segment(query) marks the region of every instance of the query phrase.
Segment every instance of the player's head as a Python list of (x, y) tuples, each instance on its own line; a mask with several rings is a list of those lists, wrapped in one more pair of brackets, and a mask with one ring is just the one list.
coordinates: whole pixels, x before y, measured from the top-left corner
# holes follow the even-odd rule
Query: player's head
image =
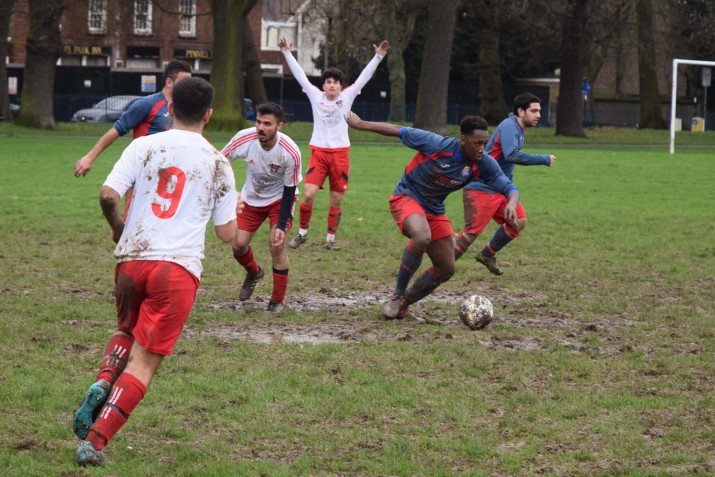
[(321, 77), (323, 86), (323, 90), (330, 99), (334, 99), (342, 90), (344, 78), (342, 71), (338, 68), (330, 67), (325, 69)]
[(283, 108), (278, 104), (270, 102), (260, 104), (256, 109), (256, 131), (258, 135), (258, 140), (264, 148), (269, 149), (273, 147), (277, 139), (277, 133), (283, 126), (285, 114)]
[(522, 127), (532, 127), (537, 125), (541, 116), (541, 99), (537, 96), (531, 93), (524, 93), (517, 95), (514, 99), (513, 112)]
[(489, 138), (488, 131), (488, 124), (485, 119), (479, 116), (470, 115), (463, 118), (460, 123), (460, 152), (465, 158), (473, 162), (480, 160), (483, 154)]
[(198, 77), (191, 77), (185, 79), (178, 83), (173, 87), (172, 103), (172, 112), (175, 119), (183, 124), (194, 125), (207, 121), (210, 116), (211, 106), (213, 98), (213, 88), (208, 81)]
[(170, 60), (164, 70), (163, 77), (163, 83), (165, 87), (171, 87), (183, 79), (190, 77), (192, 72), (191, 67), (188, 63), (180, 60)]

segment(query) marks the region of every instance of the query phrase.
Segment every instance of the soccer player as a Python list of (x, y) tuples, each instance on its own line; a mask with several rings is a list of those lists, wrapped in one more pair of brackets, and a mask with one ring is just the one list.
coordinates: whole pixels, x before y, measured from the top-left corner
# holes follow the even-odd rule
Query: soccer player
[[(507, 200), (496, 190), (482, 180), (476, 180), (466, 185), (463, 191), (463, 196), (465, 227), (456, 237), (455, 248), (455, 259), (460, 258), (492, 219), (500, 225), (492, 237), (476, 255), (476, 261), (482, 264), (493, 274), (502, 275), (502, 271), (497, 265), (495, 255), (510, 242), (518, 237), (521, 231), (526, 227), (527, 221), (525, 210), (520, 201), (517, 207), (517, 223), (515, 227), (507, 222), (503, 213)], [(552, 167), (556, 159), (554, 155), (529, 154), (521, 150), (523, 146), (526, 128), (537, 126), (541, 115), (541, 99), (530, 93), (522, 93), (514, 98), (513, 115), (501, 122), (492, 135), (486, 149), (488, 154), (496, 160), (507, 177), (512, 181), (514, 165), (544, 165)]]
[[(479, 178), (508, 199), (504, 209), (504, 216), (509, 223), (516, 224), (516, 208), (519, 201), (519, 192), (493, 159), (484, 152), (489, 138), (486, 121), (478, 116), (466, 116), (460, 122), (460, 139), (446, 137), (419, 129), (378, 122), (363, 121), (351, 111), (346, 117), (347, 123), (353, 128), (401, 138), (403, 144), (419, 152), (408, 164), (390, 199), (390, 211), (398, 228), (409, 240), (402, 254), (395, 290), (391, 299), (384, 307), (384, 316), (389, 319), (401, 318), (407, 315), (409, 306), (428, 295), (440, 285), (450, 279), (455, 270), (454, 240), (451, 224), (445, 213), (444, 201), (449, 193), (460, 189), (475, 178)], [(410, 280), (421, 264), (425, 252), (429, 257), (433, 265), (418, 277), (407, 290)]]
[(383, 40), (378, 47), (374, 45), (375, 55), (360, 74), (355, 83), (343, 89), (344, 80), (342, 72), (336, 68), (327, 68), (322, 75), (322, 90), (311, 83), (290, 51), (292, 44), (282, 37), (278, 44), (292, 73), (308, 97), (311, 104), (314, 124), (309, 146), (312, 152), (305, 179), (304, 193), (299, 206), (299, 232), (289, 243), (290, 248), (297, 248), (306, 242), (315, 197), (328, 177), (330, 182), (330, 201), (327, 224), (326, 247), (329, 251), (340, 249), (335, 243), (335, 237), (342, 215), (342, 201), (348, 188), (349, 172), (349, 153), (350, 143), (347, 126), (343, 118), (346, 112), (350, 112), (354, 100), (376, 71), (378, 65), (389, 49), (389, 43)]
[(269, 241), (272, 260), (273, 291), (266, 311), (277, 313), (283, 309), (288, 282), (289, 260), (285, 245), (285, 238), (291, 227), (293, 210), (296, 199), (297, 186), (301, 179), (301, 153), (293, 140), (279, 131), (284, 126), (284, 111), (280, 105), (273, 103), (263, 103), (256, 108), (256, 125), (236, 133), (223, 149), (222, 153), (232, 161), (241, 156), (246, 164), (246, 178), (241, 194), (246, 204), (242, 213), (237, 217), (238, 233), (232, 244), (234, 258), (247, 272), (239, 296), (240, 301), (249, 300), (257, 284), (264, 276), (265, 272), (255, 259), (250, 244), (252, 237), (264, 221), (268, 218), (271, 227)]
[(168, 111), (168, 105), (171, 101), (173, 87), (180, 81), (191, 76), (191, 68), (188, 63), (178, 60), (172, 60), (167, 65), (163, 73), (163, 89), (159, 92), (139, 99), (133, 103), (129, 107), (114, 124), (97, 142), (88, 153), (74, 164), (74, 173), (76, 177), (85, 176), (91, 169), (98, 156), (121, 136), (125, 135), (129, 130), (133, 130), (133, 139), (167, 130), (172, 127), (172, 120)]
[[(109, 465), (103, 449), (124, 424), (145, 395), (155, 373), (164, 357), (170, 355), (193, 306), (200, 279), (207, 222), (212, 219), (218, 239), (231, 243), (236, 235), (236, 215), (244, 206), (235, 188), (235, 178), (229, 162), (201, 134), (212, 113), (213, 87), (202, 78), (190, 78), (176, 84), (169, 110), (174, 119), (173, 130), (134, 140), (125, 150), (104, 183), (100, 195), (101, 209), (112, 230), (117, 262), (115, 273), (117, 288), (116, 301), (118, 331), (113, 334), (106, 347), (95, 383), (90, 386), (81, 405), (73, 415), (73, 431), (82, 440), (76, 452), (76, 460), (83, 465)], [(125, 223), (120, 212), (120, 197), (132, 186), (137, 194)]]

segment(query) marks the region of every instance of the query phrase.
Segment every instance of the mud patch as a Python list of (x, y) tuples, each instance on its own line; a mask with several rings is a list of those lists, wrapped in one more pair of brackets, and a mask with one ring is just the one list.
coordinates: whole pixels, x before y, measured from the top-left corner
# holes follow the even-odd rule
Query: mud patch
[[(233, 310), (242, 315), (261, 314), (261, 323), (240, 322), (227, 325), (217, 325), (199, 331), (188, 325), (184, 331), (185, 338), (194, 339), (210, 336), (229, 341), (241, 340), (260, 343), (327, 344), (398, 341), (430, 342), (454, 339), (454, 334), (468, 331), (457, 316), (458, 305), (468, 294), (445, 292), (435, 293), (411, 307), (411, 316), (401, 320), (385, 321), (381, 313), (382, 307), (390, 293), (387, 289), (373, 292), (348, 292), (324, 287), (304, 297), (291, 297), (286, 301), (287, 313), (330, 312), (331, 318), (318, 323), (300, 324), (293, 322), (288, 323), (279, 315), (264, 314), (266, 303), (259, 298), (244, 302), (236, 301), (212, 303), (208, 306), (215, 310)], [(495, 319), (487, 329), (469, 332), (479, 334), (477, 342), (486, 348), (513, 350), (532, 350), (554, 346), (563, 346), (578, 352), (589, 350), (589, 344), (583, 344), (584, 336), (597, 336), (605, 343), (600, 352), (615, 353), (621, 351), (616, 343), (617, 331), (618, 326), (632, 326), (633, 322), (624, 317), (610, 317), (599, 322), (587, 323), (565, 313), (550, 310), (547, 305), (548, 296), (506, 294), (498, 290), (481, 291), (495, 303)], [(501, 323), (516, 331), (504, 334), (491, 331)], [(530, 336), (533, 332), (527, 330), (549, 331), (549, 337)]]

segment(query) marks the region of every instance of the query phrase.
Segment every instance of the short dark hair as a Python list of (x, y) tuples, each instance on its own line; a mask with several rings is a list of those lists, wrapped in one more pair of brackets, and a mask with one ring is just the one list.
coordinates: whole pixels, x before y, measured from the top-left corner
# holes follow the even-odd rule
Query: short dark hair
[(213, 88), (209, 82), (199, 77), (191, 77), (178, 82), (173, 88), (172, 96), (173, 110), (175, 118), (186, 124), (195, 124), (200, 122), (211, 105), (213, 98)]
[(278, 122), (284, 122), (284, 118), (285, 112), (281, 105), (273, 102), (266, 102), (268, 103), (263, 103), (257, 106), (256, 113), (262, 115), (274, 115)]
[(488, 124), (486, 120), (480, 116), (470, 115), (463, 118), (460, 123), (460, 131), (462, 135), (467, 135), (471, 134), (474, 130), (479, 130), (488, 131)]
[(533, 103), (542, 103), (541, 99), (537, 96), (531, 93), (521, 93), (514, 98), (513, 109), (513, 113), (518, 116), (518, 109), (528, 109), (529, 105)]
[(339, 69), (334, 67), (330, 67), (325, 69), (321, 76), (321, 79), (323, 83), (329, 78), (336, 79), (342, 86), (344, 76), (342, 71)]
[(163, 80), (162, 84), (165, 84), (167, 79), (175, 80), (179, 73), (182, 72), (192, 73), (191, 66), (187, 63), (183, 61), (174, 59), (174, 60), (169, 61), (167, 65), (164, 70), (163, 76)]

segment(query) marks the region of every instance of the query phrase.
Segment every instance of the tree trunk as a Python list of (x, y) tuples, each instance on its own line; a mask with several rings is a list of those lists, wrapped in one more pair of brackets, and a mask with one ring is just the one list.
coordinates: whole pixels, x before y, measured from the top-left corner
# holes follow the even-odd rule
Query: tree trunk
[(417, 11), (407, 12), (393, 8), (388, 6), (390, 19), (386, 29), (385, 37), (390, 39), (390, 50), (387, 56), (387, 64), (389, 73), (390, 89), (390, 106), (388, 120), (392, 122), (404, 122), (406, 118), (406, 77), (403, 53), (412, 38), (417, 15)]
[[(246, 19), (244, 30), (244, 70), (246, 78), (246, 88), (249, 96), (255, 106), (267, 101), (267, 95), (264, 84), (260, 59), (253, 37), (253, 33)], [(244, 118), (246, 112), (243, 110)]]
[(245, 127), (243, 115), (244, 80), (243, 76), (244, 38), (243, 30), (246, 24), (244, 8), (250, 0), (211, 0), (213, 19), (213, 56), (211, 76), (211, 82), (215, 89), (213, 105), (213, 114), (208, 126), (214, 130), (223, 130), (234, 131)]
[(560, 87), (556, 125), (556, 135), (560, 135), (572, 137), (584, 137), (583, 124), (584, 101), (582, 91), (586, 45), (585, 31), (587, 18), (588, 0), (574, 0), (566, 12), (563, 19), (562, 53)]
[(429, 25), (426, 34), (426, 41), (421, 68), (416, 108), (415, 127), (440, 133), (445, 133), (447, 125), (447, 110), (450, 66), (453, 40), (456, 24), (456, 16), (459, 0), (430, 0)]
[(20, 114), (17, 119), (17, 124), (29, 127), (48, 129), (54, 129), (55, 125), (53, 114), (53, 109), (55, 66), (59, 55), (61, 42), (60, 31), (60, 19), (64, 6), (63, 0), (29, 0), (30, 27), (27, 39), (27, 53), (24, 76), (25, 80), (22, 94)]
[[(480, 114), (491, 124), (497, 124), (509, 115), (509, 110), (504, 101), (502, 85), (499, 42), (499, 33), (494, 27), (493, 19), (497, 12), (489, 10), (481, 10), (478, 12), (480, 37), (477, 67), (479, 82)], [(482, 2), (486, 8), (491, 2)]]
[(9, 48), (7, 40), (9, 33), (10, 18), (12, 13), (15, 0), (4, 0), (0, 2), (0, 85), (3, 85), (0, 89), (0, 117), (8, 121), (12, 121), (12, 117), (9, 106), (9, 100), (7, 88), (4, 85), (7, 85), (7, 72), (5, 60), (9, 52)]
[(665, 129), (666, 125), (661, 109), (656, 66), (656, 48), (654, 39), (653, 12), (651, 0), (638, 0), (636, 5), (638, 28), (638, 53), (640, 100), (640, 118), (639, 129)]

